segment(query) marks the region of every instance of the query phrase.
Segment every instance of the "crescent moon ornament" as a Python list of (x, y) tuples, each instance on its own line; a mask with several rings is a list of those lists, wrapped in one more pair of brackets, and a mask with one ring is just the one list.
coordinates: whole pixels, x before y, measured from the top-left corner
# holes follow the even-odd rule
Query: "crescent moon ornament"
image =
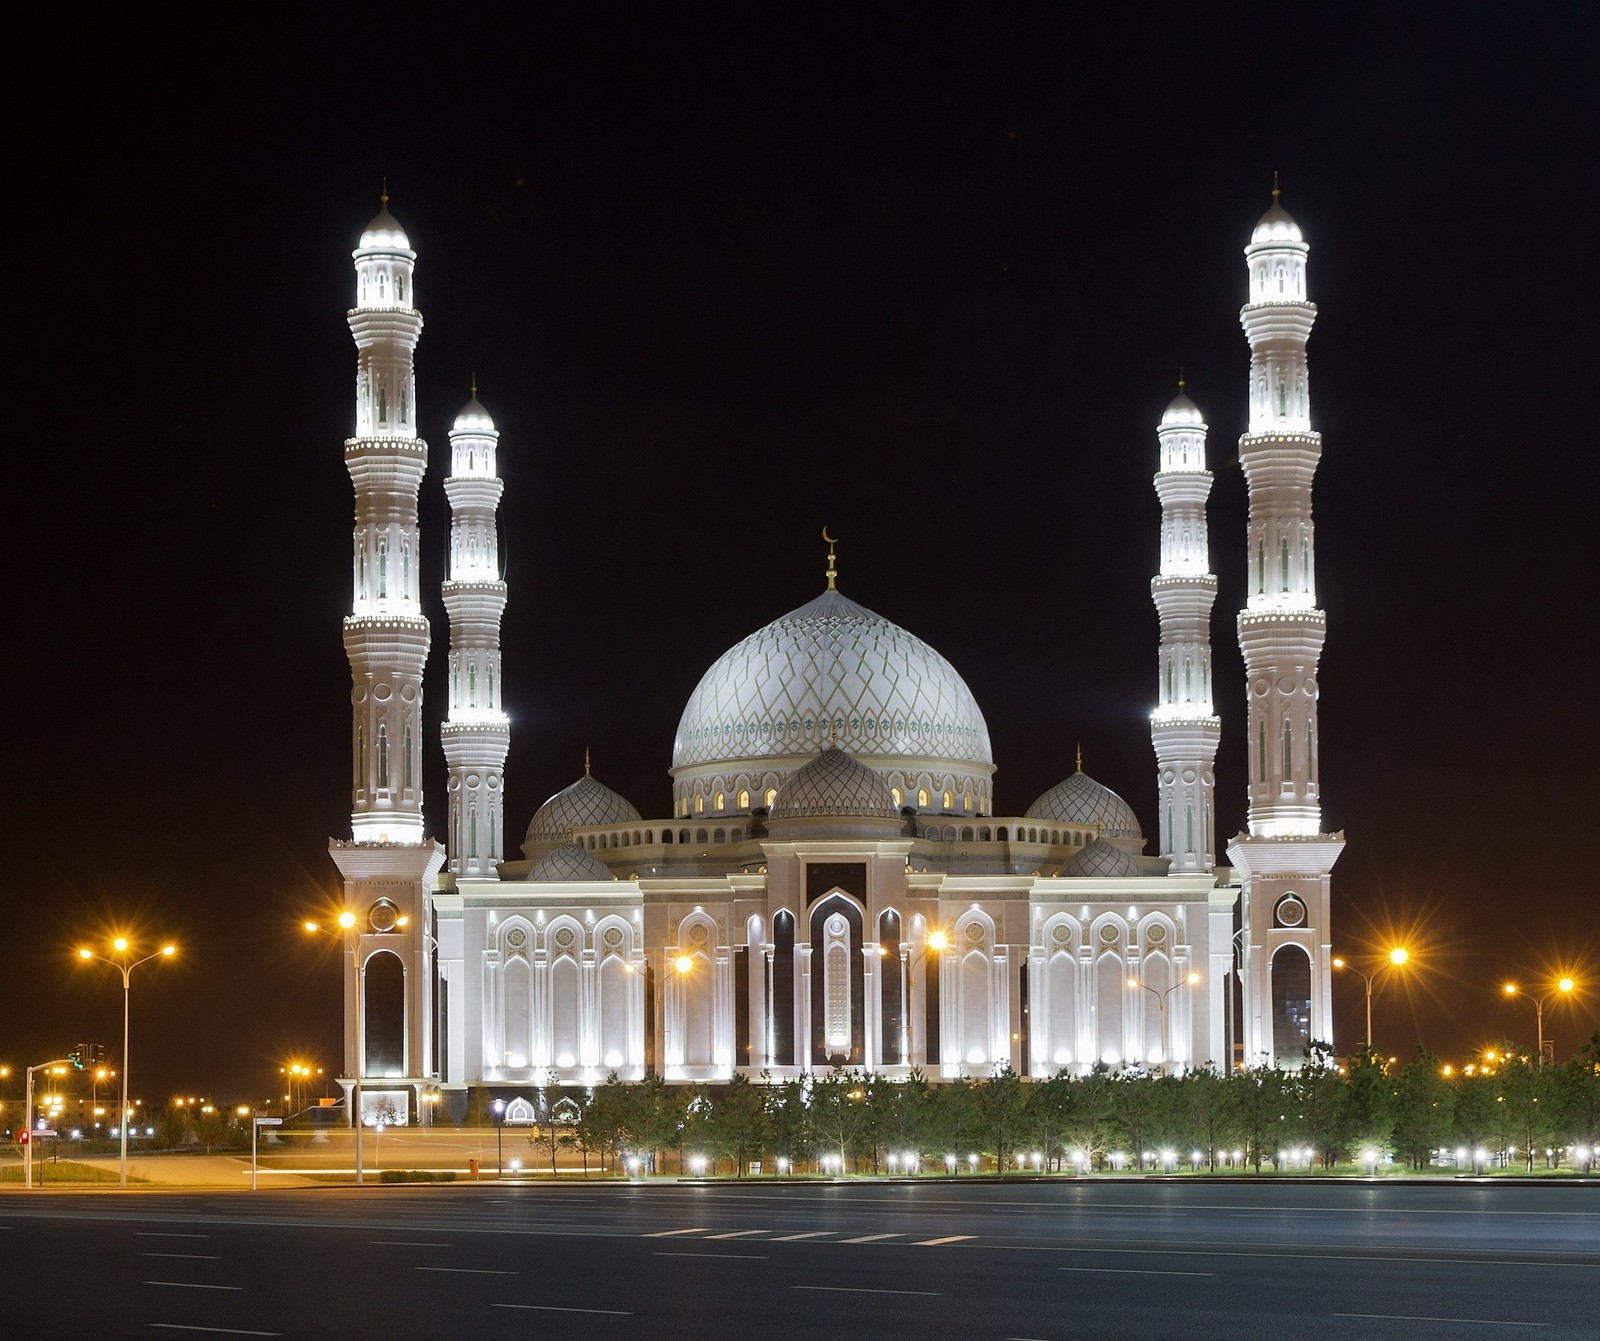
[(838, 544), (837, 539), (829, 534), (829, 527), (823, 526), (821, 534), (825, 542), (832, 546)]

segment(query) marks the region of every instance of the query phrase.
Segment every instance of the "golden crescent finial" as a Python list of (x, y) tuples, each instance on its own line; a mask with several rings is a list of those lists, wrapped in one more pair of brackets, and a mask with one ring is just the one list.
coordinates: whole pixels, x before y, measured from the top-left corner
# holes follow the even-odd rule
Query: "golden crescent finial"
[(389, 195), (387, 191), (387, 181), (386, 176), (381, 179), (380, 202), (383, 209), (386, 210), (389, 199)]
[(835, 590), (837, 573), (835, 547), (839, 541), (829, 534), (829, 528), (825, 525), (822, 529), (822, 537), (829, 547), (828, 562), (826, 573), (829, 590)]
[(1280, 191), (1279, 174), (1277, 170), (1274, 170), (1273, 179), (1272, 197), (1274, 207), (1279, 204)]

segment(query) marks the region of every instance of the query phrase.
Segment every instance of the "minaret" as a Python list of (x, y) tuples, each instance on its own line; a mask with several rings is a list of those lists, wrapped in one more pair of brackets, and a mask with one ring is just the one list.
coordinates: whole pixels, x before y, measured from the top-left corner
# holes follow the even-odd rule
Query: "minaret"
[(1312, 490), (1322, 442), (1311, 426), (1306, 346), (1317, 310), (1307, 297), (1307, 245), (1298, 226), (1281, 206), (1275, 184), (1272, 205), (1255, 227), (1246, 253), (1250, 297), (1240, 316), (1251, 350), (1249, 430), (1240, 438), (1239, 456), (1249, 490), (1247, 601), (1237, 621), (1247, 680), (1248, 832), (1230, 843), (1230, 855), (1241, 872), (1246, 924), (1246, 1060), (1298, 1065), (1306, 1040), (1331, 1041), (1331, 964), (1329, 956), (1329, 873), (1343, 846), (1343, 836), (1321, 834), (1317, 671), (1325, 634), (1325, 614), (1316, 606)]
[(352, 673), (352, 841), (331, 841), (329, 852), (344, 878), (345, 943), (353, 973), (345, 981), (345, 1047), (341, 1085), (348, 1095), (347, 1122), (355, 1109), (356, 1086), (369, 1082), (359, 1107), (366, 1121), (400, 1096), (415, 1120), (429, 1120), (420, 1096), (439, 1071), (441, 1059), (433, 1009), (434, 937), (432, 898), (446, 853), (423, 833), (421, 761), (422, 687), (431, 634), (419, 602), (418, 492), (426, 467), (426, 444), (417, 437), (413, 355), (422, 326), (412, 282), (415, 256), (384, 195), (381, 211), (367, 226), (353, 255), (357, 276), (356, 304), (347, 317), (358, 351), (355, 435), (345, 442), (345, 459), (355, 493), (352, 612), (344, 621), (343, 638)]
[(496, 864), (504, 859), (504, 766), (509, 746), (509, 721), (503, 710), (500, 626), (508, 590), (500, 575), (496, 515), (503, 487), (495, 466), (498, 434), (488, 413), (478, 401), (474, 383), (471, 399), (457, 416), (450, 434), (452, 468), (444, 487), (452, 509), (449, 574), (441, 590), (450, 621), (449, 712), (441, 731), (449, 772), (449, 869), (459, 876), (493, 878)]
[(345, 461), (355, 489), (353, 613), (344, 621), (344, 642), (352, 673), (352, 830), (356, 840), (417, 843), (423, 840), (421, 757), (422, 682), (430, 631), (419, 602), (417, 494), (426, 468), (427, 445), (417, 437), (413, 356), (422, 325), (411, 280), (416, 255), (399, 225), (388, 212), (386, 193), (379, 214), (368, 224), (353, 255), (357, 276), (357, 301), (347, 318), (358, 349), (355, 436), (345, 443)]
[(1209, 623), (1218, 579), (1210, 572), (1205, 505), (1214, 479), (1205, 466), (1206, 423), (1179, 381), (1179, 393), (1163, 413), (1158, 430), (1159, 469), (1154, 482), (1162, 507), (1160, 574), (1150, 584), (1161, 630), (1158, 672), (1158, 704), (1151, 716), (1151, 732), (1158, 764), (1158, 846), (1174, 873), (1209, 871), (1215, 866), (1214, 764), (1221, 723), (1213, 711)]

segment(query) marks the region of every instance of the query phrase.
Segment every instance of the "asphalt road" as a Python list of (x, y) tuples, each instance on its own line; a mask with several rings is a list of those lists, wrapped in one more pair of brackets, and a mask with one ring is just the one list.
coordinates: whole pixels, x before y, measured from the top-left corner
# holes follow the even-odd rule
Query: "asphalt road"
[(1089, 1338), (1457, 1338), (1594, 1338), (1600, 1289), (1600, 1188), (1551, 1186), (931, 1182), (918, 1184), (442, 1185), (201, 1194), (170, 1192), (0, 1193), (0, 1335), (55, 1338), (254, 1336), (366, 1338), (622, 1337), (635, 1338), (954, 1338), (1073, 1341)]

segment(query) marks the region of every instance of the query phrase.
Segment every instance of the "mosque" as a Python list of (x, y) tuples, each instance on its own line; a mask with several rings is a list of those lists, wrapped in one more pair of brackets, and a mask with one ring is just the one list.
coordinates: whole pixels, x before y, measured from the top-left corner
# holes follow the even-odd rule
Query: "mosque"
[(475, 392), (449, 431), (448, 703), (440, 730), (448, 767), (446, 846), (425, 836), (421, 776), (423, 674), (431, 633), (422, 611), (417, 499), (426, 469), (412, 363), (422, 324), (414, 278), (417, 255), (385, 202), (355, 249), (356, 428), (344, 451), (355, 494), (352, 608), (342, 627), (352, 675), (352, 837), (330, 842), (348, 910), (343, 1085), (363, 1113), (425, 1121), (431, 1104), (467, 1089), (638, 1080), (653, 1070), (670, 1082), (787, 1079), (840, 1065), (891, 1076), (984, 1077), (1007, 1065), (1028, 1078), (1105, 1064), (1165, 1070), (1299, 1062), (1310, 1040), (1331, 1040), (1330, 873), (1345, 840), (1320, 830), (1316, 679), (1326, 620), (1315, 599), (1311, 495), (1321, 438), (1311, 429), (1306, 346), (1316, 309), (1307, 299), (1307, 243), (1275, 193), (1246, 246), (1250, 422), (1238, 448), (1249, 489), (1248, 598), (1237, 618), (1248, 708), (1248, 828), (1217, 851), (1213, 802), (1218, 735), (1208, 629), (1217, 583), (1208, 566), (1206, 422), (1181, 390), (1156, 426), (1154, 485), (1163, 509), (1153, 598), (1161, 625), (1153, 712), (1157, 833), (1147, 838), (1129, 804), (1078, 767), (1019, 814), (996, 811), (986, 719), (959, 672), (928, 643), (840, 591), (831, 536), (824, 590), (753, 632), (710, 665), (684, 708), (672, 745), (670, 813), (647, 817), (588, 770), (533, 811), (517, 855), (506, 849), (508, 721), (498, 632), (508, 593), (498, 543), (498, 432)]

